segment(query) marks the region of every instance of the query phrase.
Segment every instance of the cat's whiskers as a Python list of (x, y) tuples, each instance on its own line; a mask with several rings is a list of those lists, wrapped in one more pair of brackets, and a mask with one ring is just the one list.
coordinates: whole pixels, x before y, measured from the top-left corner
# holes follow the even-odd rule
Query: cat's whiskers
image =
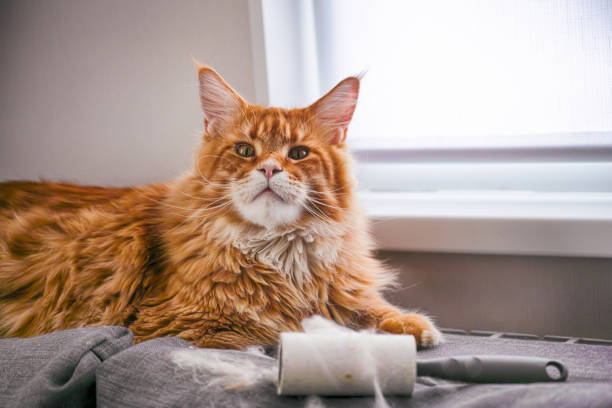
[(204, 201), (205, 201), (205, 197), (198, 197), (190, 194), (182, 190), (178, 191), (185, 196), (191, 198), (195, 200)]
[(320, 195), (328, 196), (332, 194), (334, 195), (335, 196), (339, 196), (348, 195), (351, 193), (339, 193), (333, 194), (335, 192), (341, 190), (341, 188), (339, 189), (327, 191), (320, 191), (309, 189), (308, 190), (309, 193)]
[(333, 220), (319, 213), (311, 208), (307, 206), (305, 206), (306, 211), (314, 217), (321, 223), (327, 226), (332, 226), (334, 222)]
[[(331, 203), (332, 202), (337, 202), (336, 198), (337, 194), (333, 194), (329, 191), (318, 191), (311, 188), (306, 188), (306, 199), (314, 203), (328, 207), (342, 212), (347, 210), (346, 208), (342, 208), (338, 206)], [(348, 194), (347, 192), (343, 194)]]
[(331, 195), (331, 198), (335, 198), (336, 195), (331, 192), (327, 191), (321, 191), (315, 190), (311, 188), (305, 187), (305, 192), (309, 195), (314, 195), (319, 197), (316, 197), (322, 199), (329, 198)]
[(181, 223), (183, 225), (187, 222), (191, 220), (206, 220), (211, 218), (211, 216), (217, 213), (221, 210), (226, 209), (230, 206), (231, 202), (232, 201), (228, 201), (221, 204), (215, 206), (197, 209), (191, 214), (184, 219)]
[[(226, 199), (230, 199), (227, 203), (231, 203), (231, 195), (229, 194), (224, 194), (216, 199), (208, 203), (209, 205), (206, 207), (194, 206), (196, 207), (185, 207), (172, 204), (169, 203), (165, 200), (157, 200), (147, 196), (143, 194), (141, 194), (142, 197), (150, 201), (170, 208), (174, 208), (188, 212), (193, 212), (197, 210), (202, 210), (213, 209), (218, 208), (214, 204), (219, 201)], [(204, 197), (192, 197), (192, 198), (198, 201), (204, 201), (207, 199)], [(177, 213), (172, 213), (175, 215), (184, 215)]]
[[(232, 188), (229, 186), (225, 187), (215, 186), (211, 186), (211, 185), (204, 182), (205, 181), (197, 180), (193, 180), (197, 183), (201, 185), (204, 189), (204, 190), (211, 189), (229, 190)], [(207, 193), (207, 195), (212, 195), (212, 193)]]
[[(232, 202), (232, 192), (228, 192), (221, 195), (208, 203), (208, 206), (199, 208), (185, 208), (183, 209), (192, 213), (187, 216), (181, 222), (167, 232), (170, 232), (184, 225), (188, 222), (194, 220), (202, 220), (209, 219), (213, 215), (219, 215), (220, 210), (228, 210)], [(229, 183), (226, 185), (214, 185), (204, 183), (199, 180), (194, 180), (198, 183), (206, 187), (220, 188), (229, 190), (233, 187)], [(248, 180), (243, 179), (243, 180), (234, 181), (234, 188), (240, 188), (248, 184)], [(180, 192), (199, 201), (207, 200), (205, 197), (194, 197), (182, 191)], [(183, 218), (185, 214), (174, 214)], [(202, 176), (204, 180), (206, 178)]]
[[(183, 190), (179, 190), (179, 192), (187, 197), (200, 201), (205, 201), (207, 200), (209, 196), (214, 195), (209, 193), (207, 194), (203, 194), (200, 196), (196, 196), (189, 194)], [(213, 202), (225, 198), (231, 198), (231, 193), (225, 193), (221, 195), (217, 199), (213, 200)], [(198, 180), (195, 180), (196, 183), (201, 184), (206, 187), (208, 186)]]
[(142, 197), (154, 203), (162, 205), (171, 208), (179, 209), (185, 211), (192, 211), (196, 208), (188, 208), (171, 204), (163, 200), (157, 200), (147, 196), (143, 194), (141, 194)]
[(345, 211), (345, 209), (334, 205), (328, 204), (324, 202), (318, 200), (311, 197), (307, 197), (307, 200), (313, 203), (325, 206), (326, 207), (340, 211)]
[(205, 183), (204, 183), (200, 181), (204, 186), (210, 186), (223, 189), (228, 189), (231, 187), (227, 184), (221, 184), (213, 182), (209, 180), (202, 173), (198, 166), (196, 166), (196, 170), (198, 174)]
[[(212, 215), (218, 213), (219, 211), (225, 209), (226, 211), (231, 203), (231, 200), (215, 206), (212, 206), (196, 209), (189, 215), (176, 225), (167, 231), (167, 233), (170, 233), (181, 227), (185, 226), (189, 221), (210, 219)], [(180, 218), (184, 216), (184, 214), (177, 214)], [(219, 201), (218, 199), (214, 201)]]
[(315, 175), (317, 176), (312, 177), (311, 181), (320, 181), (322, 185), (321, 186), (321, 191), (316, 190), (312, 188), (307, 188), (309, 192), (320, 195), (327, 195), (332, 194), (336, 196), (347, 195), (352, 194), (348, 192), (338, 192), (347, 188), (345, 186), (341, 186), (335, 189), (324, 189), (323, 186), (327, 185), (328, 181), (320, 175)]
[[(231, 187), (230, 183), (228, 183), (222, 184), (211, 181), (203, 174), (200, 167), (199, 164), (194, 167), (198, 175), (209, 185), (220, 188), (227, 189), (231, 188)], [(199, 157), (200, 159), (206, 157), (212, 157), (216, 159), (220, 159), (224, 160), (229, 161), (231, 162), (228, 158), (217, 155), (213, 155), (210, 154), (206, 155), (200, 155)], [(205, 185), (207, 184), (202, 184)]]
[(318, 211), (307, 204), (306, 203), (302, 206), (308, 212), (315, 217), (325, 224), (330, 225), (334, 225), (332, 224), (337, 223), (331, 218), (325, 214)]

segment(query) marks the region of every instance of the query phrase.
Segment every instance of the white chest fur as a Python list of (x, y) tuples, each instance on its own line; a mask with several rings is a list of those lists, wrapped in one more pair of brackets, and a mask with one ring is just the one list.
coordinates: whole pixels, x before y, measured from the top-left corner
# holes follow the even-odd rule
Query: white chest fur
[(326, 227), (324, 231), (319, 228), (305, 229), (296, 229), (283, 232), (269, 231), (252, 234), (247, 234), (235, 240), (233, 245), (246, 255), (250, 256), (257, 261), (267, 265), (277, 270), (299, 286), (311, 279), (311, 271), (313, 267), (328, 267), (336, 262), (342, 243), (340, 228), (330, 228)]

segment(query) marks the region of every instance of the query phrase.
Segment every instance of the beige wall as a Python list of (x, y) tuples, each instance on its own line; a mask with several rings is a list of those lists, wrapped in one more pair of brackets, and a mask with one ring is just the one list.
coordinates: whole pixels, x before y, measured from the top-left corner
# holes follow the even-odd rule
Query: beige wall
[(208, 0), (188, 1), (144, 0), (105, 0), (101, 1), (61, 0), (5, 0), (0, 3), (0, 156), (0, 180), (42, 178), (108, 185), (124, 185), (161, 181), (173, 178), (189, 168), (199, 139), (202, 122), (192, 56), (216, 68), (246, 99), (255, 100), (253, 61), (247, 0)]
[(612, 339), (612, 259), (479, 255), (392, 252), (381, 252), (378, 256), (400, 272), (400, 288), (387, 294), (390, 301), (408, 308), (419, 308), (434, 315), (442, 327), (470, 330), (481, 330)]

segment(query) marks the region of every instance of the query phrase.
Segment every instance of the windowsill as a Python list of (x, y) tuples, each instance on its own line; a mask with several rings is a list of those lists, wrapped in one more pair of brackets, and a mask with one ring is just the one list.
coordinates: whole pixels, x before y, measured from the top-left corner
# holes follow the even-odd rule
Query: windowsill
[(598, 257), (612, 257), (612, 193), (546, 193), (524, 192), (371, 192), (363, 191), (358, 194), (371, 222), (378, 249), (413, 251), (524, 255)]

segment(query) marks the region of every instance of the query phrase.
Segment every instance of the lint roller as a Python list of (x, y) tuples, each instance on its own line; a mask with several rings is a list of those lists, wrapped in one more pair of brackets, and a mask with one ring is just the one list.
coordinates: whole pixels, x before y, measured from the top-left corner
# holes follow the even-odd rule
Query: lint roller
[(505, 383), (519, 383), (549, 381), (564, 381), (568, 374), (567, 368), (559, 362), (543, 358), (496, 355), (478, 355), (437, 358), (417, 361), (414, 337), (409, 335), (378, 334), (364, 332), (310, 333), (287, 332), (281, 334), (279, 354), (279, 374), (277, 391), (279, 395), (363, 396), (374, 395), (377, 387), (385, 395), (410, 395), (417, 375), (421, 375), (468, 382)]

